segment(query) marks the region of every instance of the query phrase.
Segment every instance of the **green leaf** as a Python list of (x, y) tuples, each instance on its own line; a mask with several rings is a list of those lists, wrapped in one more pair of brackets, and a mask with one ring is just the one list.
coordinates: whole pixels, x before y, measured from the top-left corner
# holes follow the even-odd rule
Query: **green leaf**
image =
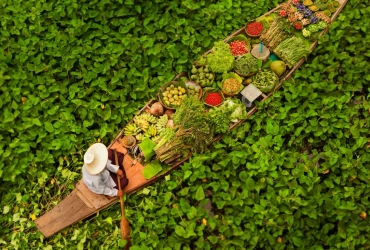
[(42, 125), (39, 119), (37, 118), (35, 118), (32, 120), (33, 124), (34, 124), (38, 126), (42, 126)]
[(111, 225), (112, 225), (112, 218), (111, 217), (107, 217), (104, 221)]
[(199, 201), (203, 200), (205, 197), (205, 196), (202, 186), (199, 186), (197, 189), (195, 196), (195, 199)]
[(296, 237), (291, 238), (293, 239), (293, 241), (294, 245), (299, 247), (302, 246), (302, 242), (303, 243), (301, 239)]
[(184, 237), (186, 236), (186, 232), (184, 228), (182, 226), (176, 225), (175, 227), (175, 231), (177, 235)]
[(255, 181), (251, 178), (249, 177), (246, 181), (246, 186), (247, 190), (251, 191), (255, 189)]
[(4, 206), (3, 210), (3, 214), (7, 214), (9, 212), (10, 208), (9, 206)]

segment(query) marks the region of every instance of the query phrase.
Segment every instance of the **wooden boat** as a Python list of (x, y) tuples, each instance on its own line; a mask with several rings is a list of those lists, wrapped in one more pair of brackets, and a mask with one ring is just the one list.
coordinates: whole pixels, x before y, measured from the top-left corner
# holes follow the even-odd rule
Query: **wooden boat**
[[(108, 207), (118, 201), (118, 197), (110, 198), (103, 195), (99, 195), (92, 192), (88, 189), (81, 179), (76, 185), (74, 190), (63, 200), (55, 207), (40, 217), (35, 222), (37, 227), (45, 237), (49, 237), (63, 229)], [(142, 172), (144, 165), (128, 154), (125, 155), (123, 163), (129, 183), (123, 190), (126, 194), (131, 194), (149, 185), (168, 174), (172, 171), (177, 168), (191, 157), (191, 153), (184, 158), (175, 160), (170, 163), (170, 168), (166, 173), (159, 175), (147, 180), (143, 177)], [(272, 92), (265, 94), (262, 93), (256, 100), (262, 102), (268, 98), (281, 87), (284, 81), (289, 79), (293, 74), (303, 63), (305, 59), (302, 59), (295, 65), (281, 78), (279, 83)], [(123, 135), (123, 129), (114, 139), (107, 148), (115, 149), (122, 153), (126, 153), (127, 149), (120, 143), (120, 139)], [(331, 21), (334, 21), (344, 7), (348, 0), (337, 0), (340, 4), (336, 11), (331, 17)], [(231, 38), (240, 34), (245, 34), (244, 27), (232, 34), (224, 40), (226, 42)], [(257, 111), (257, 107), (255, 106), (248, 110), (248, 118)], [(156, 100), (150, 100), (138, 113), (144, 112), (144, 110), (152, 104)], [(230, 125), (230, 130), (237, 126), (245, 120), (241, 120)], [(278, 10), (279, 6), (262, 16), (260, 18)], [(311, 51), (317, 46), (317, 40), (311, 44)], [(185, 73), (180, 73), (175, 79), (188, 75)], [(222, 135), (218, 135), (213, 141), (221, 140)], [(330, 27), (327, 27), (320, 35), (320, 36), (326, 33)], [(210, 50), (204, 54), (212, 53)]]

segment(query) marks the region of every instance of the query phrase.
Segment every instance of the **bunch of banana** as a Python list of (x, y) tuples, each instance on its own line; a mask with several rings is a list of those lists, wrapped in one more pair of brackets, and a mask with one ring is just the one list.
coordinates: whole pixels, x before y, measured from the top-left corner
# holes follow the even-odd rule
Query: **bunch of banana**
[(143, 113), (142, 115), (144, 119), (145, 118), (149, 123), (151, 123), (155, 124), (157, 122), (157, 118), (156, 117), (152, 115), (147, 113)]
[(128, 124), (124, 129), (124, 135), (135, 135), (141, 132), (141, 128), (136, 125), (135, 123), (130, 123), (132, 124)]
[(160, 117), (157, 122), (156, 125), (157, 132), (159, 133), (165, 128), (168, 121), (168, 116), (166, 115), (164, 115)]
[(155, 125), (151, 125), (148, 129), (148, 131), (147, 131), (151, 138), (152, 137), (157, 135), (157, 130)]
[(135, 124), (145, 131), (147, 130), (150, 124), (149, 123), (146, 118), (141, 115), (137, 116), (134, 119)]
[(140, 133), (135, 136), (135, 137), (137, 141), (142, 141), (144, 137), (143, 134)]

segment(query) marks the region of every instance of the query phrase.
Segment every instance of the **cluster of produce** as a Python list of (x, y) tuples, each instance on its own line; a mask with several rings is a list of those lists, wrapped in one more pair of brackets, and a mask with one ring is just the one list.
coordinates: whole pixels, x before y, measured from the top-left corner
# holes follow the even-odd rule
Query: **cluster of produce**
[(166, 87), (166, 89), (162, 94), (163, 98), (163, 102), (167, 105), (172, 106), (178, 106), (180, 105), (182, 100), (187, 96), (187, 92), (185, 88), (181, 86), (179, 86), (175, 87), (172, 83), (169, 87)]
[(251, 73), (256, 72), (258, 69), (258, 59), (257, 59), (250, 54), (248, 54), (236, 60), (234, 64), (236, 72), (240, 74), (247, 75)]
[(311, 52), (308, 46), (304, 43), (302, 39), (298, 37), (290, 37), (282, 42), (276, 47), (274, 51), (277, 55), (280, 58), (290, 67), (291, 67), (297, 63), (301, 58), (305, 57)]
[(252, 23), (248, 23), (246, 27), (246, 33), (251, 36), (259, 36), (262, 32), (264, 28), (262, 23), (258, 22), (250, 22)]
[(191, 151), (197, 153), (204, 153), (211, 142), (213, 138), (213, 130), (204, 110), (203, 103), (193, 96), (190, 96), (183, 101), (173, 116), (174, 127), (170, 128), (166, 128), (154, 141), (156, 145), (154, 148), (158, 160), (162, 162), (168, 160), (180, 157), (186, 155)]
[(158, 129), (163, 129), (163, 127), (161, 126), (157, 126), (158, 124), (156, 123), (160, 120), (158, 118), (150, 114), (146, 113), (143, 113), (139, 115), (134, 117), (134, 122), (127, 125), (124, 129), (124, 135), (128, 136), (131, 135), (135, 137), (137, 141), (141, 141), (145, 138), (149, 138), (150, 139), (154, 138), (157, 134), (158, 133)]
[(273, 72), (265, 69), (260, 71), (257, 74), (252, 77), (252, 84), (254, 85), (263, 92), (266, 93), (268, 93), (272, 91), (278, 82), (278, 76)]
[(233, 56), (238, 56), (243, 55), (247, 53), (247, 45), (245, 41), (234, 41), (230, 43), (230, 50)]
[(273, 49), (282, 41), (288, 37), (291, 32), (290, 31), (290, 26), (285, 22), (283, 18), (277, 17), (272, 21), (272, 22), (269, 28), (260, 36), (260, 40), (266, 45), (270, 48)]
[[(228, 131), (230, 122), (236, 122), (247, 117), (247, 112), (245, 106), (238, 97), (225, 99), (224, 96), (236, 96), (243, 87), (242, 83), (252, 84), (265, 93), (271, 92), (289, 67), (293, 66), (310, 52), (308, 45), (299, 37), (293, 36), (299, 29), (305, 37), (310, 37), (312, 33), (325, 29), (328, 21), (323, 12), (317, 12), (328, 5), (324, 3), (331, 0), (318, 0), (314, 3), (310, 0), (290, 0), (279, 7), (278, 14), (271, 22), (266, 20), (248, 23), (244, 29), (249, 36), (260, 38), (254, 42), (252, 51), (248, 38), (243, 35), (234, 36), (228, 45), (223, 41), (215, 42), (212, 52), (200, 58), (192, 67), (189, 82), (187, 79), (180, 83), (166, 87), (162, 93), (164, 103), (177, 108), (171, 118), (160, 109), (136, 117), (133, 124), (127, 126), (125, 134), (135, 136), (139, 141), (145, 138), (152, 139), (156, 146), (154, 148), (157, 160), (168, 163), (185, 156), (190, 152), (201, 153), (205, 151), (212, 140), (215, 133), (224, 133)], [(216, 79), (217, 89), (209, 88), (202, 91), (201, 87), (210, 87)], [(273, 54), (260, 59), (262, 53), (271, 50)], [(263, 67), (263, 60), (269, 60), (268, 67)], [(222, 82), (218, 82), (220, 75), (216, 76), (216, 73), (222, 73)], [(204, 104), (211, 106), (206, 113)], [(203, 98), (199, 101), (201, 94)]]
[(214, 74), (209, 70), (208, 66), (201, 67), (197, 68), (193, 65), (191, 72), (191, 74), (190, 79), (196, 81), (201, 87), (211, 86), (214, 79)]
[[(304, 0), (301, 2), (297, 0), (296, 0), (282, 4), (279, 13), (280, 17), (288, 17), (289, 22), (291, 22), (293, 26), (296, 30), (302, 30), (302, 34), (306, 37), (308, 37), (313, 33), (317, 32), (326, 28), (328, 26), (325, 24), (330, 22), (329, 16), (336, 11), (336, 9), (340, 4), (336, 1), (319, 0), (314, 3), (310, 0)], [(295, 9), (293, 5), (297, 6), (295, 11)], [(321, 23), (319, 26), (317, 25), (320, 21)], [(319, 12), (318, 10), (324, 10)], [(305, 29), (304, 26), (308, 26)]]
[(217, 41), (219, 42), (215, 42), (212, 53), (208, 54), (207, 57), (207, 64), (210, 70), (215, 73), (222, 73), (227, 72), (233, 69), (234, 65), (234, 62), (235, 58), (231, 52), (228, 44), (222, 41)]
[(217, 133), (225, 133), (229, 129), (229, 125), (231, 121), (235, 122), (240, 119), (246, 119), (247, 117), (247, 113), (245, 108), (241, 101), (238, 99), (234, 99), (228, 98), (223, 104), (218, 107), (212, 108), (207, 114), (209, 120), (213, 126), (214, 128), (214, 132)]

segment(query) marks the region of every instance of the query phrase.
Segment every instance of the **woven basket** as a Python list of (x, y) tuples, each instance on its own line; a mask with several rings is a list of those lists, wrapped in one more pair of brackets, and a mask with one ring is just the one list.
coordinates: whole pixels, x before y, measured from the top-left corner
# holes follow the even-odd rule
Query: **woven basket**
[(260, 36), (263, 32), (265, 30), (262, 30), (260, 34), (256, 35), (249, 34), (247, 31), (247, 28), (248, 24), (255, 22), (257, 21), (253, 20), (251, 21), (249, 21), (245, 26), (245, 30), (246, 34), (250, 37), (256, 38)]

